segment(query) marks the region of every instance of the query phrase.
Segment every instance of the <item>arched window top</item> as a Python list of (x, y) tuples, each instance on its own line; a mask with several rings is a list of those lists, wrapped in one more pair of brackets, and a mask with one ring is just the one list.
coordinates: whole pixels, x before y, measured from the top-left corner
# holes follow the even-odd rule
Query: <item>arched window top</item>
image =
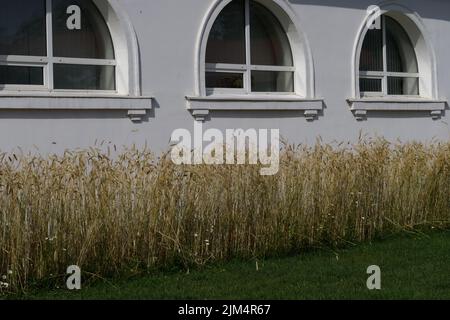
[(17, 0), (4, 2), (0, 15), (0, 87), (5, 90), (14, 90), (27, 91), (31, 90), (64, 91), (97, 91), (115, 92), (128, 95), (139, 95), (137, 40), (131, 25), (118, 8), (115, 0)]
[(291, 46), (287, 32), (277, 17), (265, 6), (258, 1), (248, 0), (235, 0), (228, 3), (222, 10), (215, 20), (208, 37), (205, 56), (205, 85), (208, 93), (234, 92), (247, 93), (295, 93), (295, 74), (294, 61)]
[[(418, 69), (417, 60), (414, 47), (408, 35), (402, 26), (393, 19), (387, 16), (383, 16), (379, 22), (379, 28), (376, 23), (372, 29), (368, 30), (363, 43), (360, 58), (360, 71), (384, 71), (384, 60), (386, 60), (386, 71), (391, 72), (417, 73)], [(386, 49), (386, 58), (383, 57), (384, 53), (384, 46)]]
[(418, 97), (428, 99), (439, 100), (437, 85), (436, 64), (435, 55), (430, 36), (421, 18), (416, 11), (399, 4), (391, 2), (387, 2), (378, 6), (370, 6), (367, 11), (367, 16), (361, 27), (355, 48), (354, 55), (355, 76), (354, 97), (357, 99), (367, 97)]
[(378, 17), (366, 34), (361, 49), (359, 68), (359, 88), (362, 96), (389, 96), (387, 95), (419, 96), (420, 92), (419, 87), (420, 77), (417, 59), (414, 46), (409, 36), (403, 27), (394, 19), (386, 15)]
[[(286, 66), (293, 66), (292, 54), (288, 38), (282, 26), (275, 16), (266, 8), (262, 5), (250, 0), (250, 43), (251, 59), (250, 63), (255, 65)], [(246, 33), (245, 0), (238, 0), (230, 3), (221, 13), (215, 22), (209, 36), (206, 57), (206, 63), (221, 63), (242, 64), (246, 64)]]

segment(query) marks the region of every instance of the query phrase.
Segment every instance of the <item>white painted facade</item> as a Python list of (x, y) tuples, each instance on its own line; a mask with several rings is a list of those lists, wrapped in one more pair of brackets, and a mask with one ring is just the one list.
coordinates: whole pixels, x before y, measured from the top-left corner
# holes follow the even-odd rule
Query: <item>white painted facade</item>
[[(450, 140), (450, 121), (447, 101), (450, 94), (450, 2), (442, 0), (406, 0), (376, 3), (366, 0), (258, 0), (277, 17), (288, 37), (293, 56), (294, 88), (291, 94), (263, 93), (208, 93), (205, 83), (205, 55), (209, 33), (215, 20), (231, 0), (94, 0), (109, 28), (115, 51), (116, 84), (114, 92), (55, 90), (31, 90), (6, 86), (0, 89), (0, 148), (4, 151), (14, 150), (18, 147), (25, 151), (38, 149), (45, 153), (92, 146), (103, 141), (119, 146), (146, 145), (156, 151), (168, 150), (172, 131), (181, 128), (193, 130), (193, 121), (204, 121), (205, 128), (229, 129), (238, 128), (257, 128), (280, 129), (281, 136), (291, 143), (314, 143), (319, 136), (325, 141), (355, 141), (362, 135), (384, 137), (391, 140), (412, 141)], [(370, 5), (378, 5), (382, 13), (393, 18), (405, 29), (412, 41), (417, 59), (420, 89), (418, 96), (374, 96), (361, 98), (359, 87), (359, 57), (371, 14)]]

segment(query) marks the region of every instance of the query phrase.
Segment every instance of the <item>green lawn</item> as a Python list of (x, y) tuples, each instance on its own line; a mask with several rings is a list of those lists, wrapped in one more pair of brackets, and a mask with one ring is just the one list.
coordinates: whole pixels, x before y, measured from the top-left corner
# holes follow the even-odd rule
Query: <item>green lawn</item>
[[(450, 232), (441, 232), (430, 235), (422, 235), (397, 237), (369, 244), (360, 245), (336, 252), (329, 250), (322, 250), (293, 257), (259, 261), (259, 272), (255, 262), (233, 262), (219, 266), (213, 266), (200, 270), (192, 270), (188, 273), (184, 272), (176, 272), (144, 276), (133, 279), (99, 283), (75, 293), (63, 290), (38, 292), (22, 297), (29, 299), (450, 299)], [(366, 270), (369, 265), (379, 265), (382, 270), (382, 291), (369, 291), (366, 287)]]

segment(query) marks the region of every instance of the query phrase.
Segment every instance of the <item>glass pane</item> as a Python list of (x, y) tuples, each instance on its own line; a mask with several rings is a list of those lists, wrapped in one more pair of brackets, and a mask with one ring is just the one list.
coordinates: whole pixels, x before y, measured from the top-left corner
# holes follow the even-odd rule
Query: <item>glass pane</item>
[(382, 92), (382, 80), (380, 79), (360, 78), (360, 92)]
[(220, 14), (216, 20), (213, 26), (209, 36), (206, 53), (206, 63), (219, 63), (242, 64), (246, 64), (245, 35), (245, 9), (244, 0), (236, 0), (227, 5)]
[(14, 1), (2, 1), (0, 13), (0, 55), (17, 55), (42, 56), (46, 55), (46, 18), (45, 0), (16, 0)]
[(293, 61), (292, 54), (288, 38), (284, 29), (276, 17), (267, 9), (262, 5), (251, 0), (250, 10), (251, 40), (251, 64), (256, 65), (260, 65), (293, 66)]
[(412, 78), (392, 77), (388, 77), (388, 94), (391, 95), (419, 95), (419, 83), (418, 78)]
[(294, 92), (294, 87), (293, 72), (266, 71), (252, 71), (252, 92)]
[(243, 73), (237, 73), (215, 72), (206, 72), (206, 88), (238, 88), (243, 89)]
[(55, 89), (94, 90), (115, 90), (115, 67), (113, 66), (74, 65), (59, 64), (54, 64), (54, 83)]
[(393, 19), (385, 16), (386, 32), (387, 67), (389, 72), (397, 72), (418, 73), (418, 68), (417, 61), (414, 48), (409, 37), (401, 25)]
[(383, 71), (383, 33), (380, 27), (379, 29), (372, 29), (368, 31), (365, 37), (361, 51), (360, 62), (360, 71)]
[[(106, 23), (101, 14), (91, 0), (53, 0), (53, 28), (54, 56), (59, 57), (85, 58), (100, 59), (114, 59), (114, 52), (111, 37)], [(75, 11), (67, 10), (73, 5), (80, 7), (80, 19), (81, 23), (78, 28), (76, 21), (71, 19)]]
[(0, 66), (0, 85), (44, 85), (43, 71), (43, 67), (37, 67), (15, 66)]

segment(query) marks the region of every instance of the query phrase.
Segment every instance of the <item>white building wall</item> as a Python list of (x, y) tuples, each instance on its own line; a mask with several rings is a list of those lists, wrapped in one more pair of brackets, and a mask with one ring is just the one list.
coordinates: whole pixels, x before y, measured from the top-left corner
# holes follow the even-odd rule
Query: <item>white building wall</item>
[[(60, 152), (66, 149), (93, 146), (95, 142), (110, 142), (118, 146), (136, 144), (140, 146), (146, 144), (156, 151), (166, 150), (169, 146), (170, 136), (175, 129), (182, 128), (193, 130), (194, 119), (188, 110), (185, 97), (196, 95), (196, 61), (198, 40), (202, 25), (214, 1), (207, 0), (119, 0), (117, 2), (133, 24), (139, 42), (141, 95), (154, 97), (154, 108), (141, 123), (133, 123), (127, 116), (127, 111), (95, 110), (90, 111), (76, 110), (0, 110), (0, 147), (4, 152), (20, 147), (25, 151), (38, 149), (42, 152)], [(352, 98), (353, 52), (360, 27), (366, 16), (366, 8), (375, 2), (364, 0), (290, 0), (289, 3), (297, 16), (309, 43), (314, 63), (316, 97), (324, 98), (325, 108), (316, 121), (308, 122), (302, 111), (228, 111), (212, 112), (209, 120), (205, 122), (205, 128), (225, 129), (230, 128), (279, 128), (282, 136), (292, 143), (306, 142), (313, 143), (319, 136), (326, 141), (356, 141), (361, 134), (372, 136), (382, 136), (391, 140), (414, 141), (429, 141), (433, 139), (450, 140), (449, 110), (441, 118), (433, 121), (429, 112), (404, 111), (400, 112), (386, 111), (369, 112), (366, 121), (357, 121), (346, 100)], [(394, 1), (411, 9), (419, 14), (427, 30), (427, 36), (435, 51), (436, 56), (439, 99), (447, 99), (450, 95), (450, 2), (442, 0), (404, 0)]]

